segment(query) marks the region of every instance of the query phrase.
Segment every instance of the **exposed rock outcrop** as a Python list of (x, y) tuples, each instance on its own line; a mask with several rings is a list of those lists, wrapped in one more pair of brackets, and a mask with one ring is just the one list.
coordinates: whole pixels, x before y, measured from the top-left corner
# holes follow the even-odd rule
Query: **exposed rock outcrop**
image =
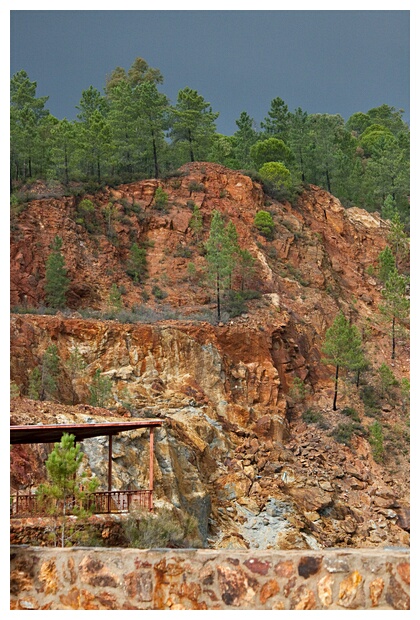
[[(376, 464), (366, 435), (356, 433), (348, 446), (338, 443), (331, 434), (337, 423), (349, 421), (341, 411), (333, 412), (331, 369), (321, 363), (321, 347), (325, 332), (340, 309), (370, 335), (365, 344), (373, 367), (391, 356), (387, 326), (379, 319), (380, 285), (368, 272), (386, 243), (387, 222), (355, 207), (346, 211), (336, 198), (312, 185), (291, 204), (266, 197), (260, 185), (242, 174), (215, 164), (196, 163), (184, 166), (182, 175), (163, 181), (144, 181), (105, 190), (90, 198), (95, 206), (94, 220), (85, 222), (78, 211), (80, 198), (34, 200), (12, 222), (11, 263), (11, 304), (14, 311), (11, 320), (11, 378), (24, 396), (28, 394), (29, 371), (40, 365), (48, 345), (55, 344), (61, 361), (60, 400), (64, 404), (20, 398), (12, 399), (12, 424), (100, 420), (118, 416), (163, 417), (164, 425), (156, 437), (156, 495), (197, 516), (202, 536), (213, 547), (312, 548), (335, 546), (408, 545), (408, 465), (404, 445), (387, 455), (388, 463)], [(242, 249), (247, 249), (255, 259), (255, 271), (248, 274), (247, 286), (259, 292), (241, 315), (216, 322), (214, 292), (204, 278), (206, 265), (203, 249), (214, 208), (235, 224)], [(54, 316), (35, 314), (30, 308), (44, 303), (45, 264), (54, 235), (62, 236), (65, 261), (71, 281), (67, 310)], [(147, 432), (138, 430), (116, 440), (113, 449), (115, 489), (147, 484)], [(43, 467), (48, 447), (15, 446), (12, 451), (12, 488), (36, 487), (45, 475)], [(112, 398), (107, 409), (88, 407), (89, 386), (97, 369), (112, 380)], [(85, 466), (106, 483), (106, 441), (99, 438), (85, 443)], [(147, 249), (147, 278), (138, 285), (126, 273), (130, 248), (135, 241)], [(353, 384), (340, 393), (340, 407), (355, 406), (364, 430), (372, 423)], [(270, 209), (275, 223), (275, 238), (269, 242), (253, 227), (254, 217), (259, 209)], [(126, 313), (117, 320), (105, 320), (111, 284), (118, 283)], [(408, 345), (403, 343), (393, 369), (397, 378), (408, 376)], [(204, 230), (198, 239), (190, 228), (191, 200), (200, 207)], [(87, 367), (76, 376), (65, 365), (76, 346)], [(402, 424), (402, 410), (397, 402), (383, 416), (390, 429)], [(152, 203), (158, 184), (168, 193), (168, 210), (159, 212)], [(295, 377), (305, 382), (306, 394), (300, 403), (293, 400), (290, 390)], [(322, 414), (323, 425), (304, 423), (302, 412), (313, 406)], [(111, 221), (104, 210), (111, 201), (114, 213)], [(239, 290), (242, 284), (238, 275), (232, 285)], [(90, 308), (90, 318), (81, 317)]]

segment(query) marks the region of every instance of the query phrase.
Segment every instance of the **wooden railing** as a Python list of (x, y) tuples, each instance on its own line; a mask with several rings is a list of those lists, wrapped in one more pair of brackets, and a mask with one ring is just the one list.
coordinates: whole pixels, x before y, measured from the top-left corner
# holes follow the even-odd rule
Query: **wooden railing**
[[(151, 511), (153, 508), (153, 492), (149, 490), (137, 490), (133, 491), (104, 491), (91, 493), (87, 494), (80, 506), (95, 514), (124, 513), (137, 508), (143, 508)], [(47, 516), (50, 512), (47, 505), (35, 493), (23, 494), (18, 493), (11, 496), (10, 513), (11, 518), (15, 518), (33, 516)], [(70, 515), (76, 503), (74, 498), (70, 498), (66, 503), (66, 512)]]

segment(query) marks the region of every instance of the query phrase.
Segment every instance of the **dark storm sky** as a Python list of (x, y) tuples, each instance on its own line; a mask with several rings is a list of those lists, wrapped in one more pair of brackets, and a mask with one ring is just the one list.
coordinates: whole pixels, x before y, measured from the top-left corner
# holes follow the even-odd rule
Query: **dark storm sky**
[(175, 103), (178, 91), (186, 86), (196, 89), (220, 115), (217, 122), (220, 133), (231, 134), (237, 129), (235, 121), (243, 110), (249, 113), (258, 124), (267, 115), (272, 98), (281, 97), (292, 111), (298, 106), (310, 113), (339, 113), (346, 119), (354, 112), (367, 110), (385, 103), (405, 110), (404, 119), (409, 122), (409, 33), (410, 11), (331, 11), (327, 10), (303, 11), (264, 10), (258, 11), (193, 11), (187, 10), (125, 11), (48, 11), (10, 10), (11, 75), (23, 68), (38, 85), (37, 96), (49, 95), (47, 106), (54, 116), (74, 119), (82, 91), (92, 85), (102, 92), (107, 75), (118, 65), (128, 69), (136, 57), (140, 56), (163, 73), (164, 82), (160, 89)]

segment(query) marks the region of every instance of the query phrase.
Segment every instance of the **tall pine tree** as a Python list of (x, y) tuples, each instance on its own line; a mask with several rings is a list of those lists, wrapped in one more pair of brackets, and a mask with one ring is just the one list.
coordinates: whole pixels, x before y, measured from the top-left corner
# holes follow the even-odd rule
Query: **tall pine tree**
[(63, 308), (66, 304), (66, 294), (70, 285), (70, 280), (67, 274), (64, 257), (61, 252), (62, 244), (62, 240), (57, 234), (51, 245), (51, 252), (48, 257), (46, 263), (45, 284), (44, 288), (45, 292), (46, 301), (49, 306), (53, 308)]
[(213, 213), (208, 241), (205, 245), (206, 249), (206, 257), (208, 268), (208, 274), (210, 279), (214, 285), (216, 290), (217, 310), (217, 320), (221, 321), (221, 298), (222, 292), (230, 287), (232, 273), (234, 265), (234, 255), (237, 250), (237, 246), (234, 240), (234, 235), (232, 227), (225, 227), (222, 217), (219, 211), (215, 210)]
[(362, 348), (362, 341), (357, 327), (349, 322), (341, 310), (336, 317), (331, 327), (326, 331), (325, 338), (322, 348), (322, 352), (325, 356), (321, 361), (326, 364), (335, 366), (335, 377), (334, 388), (333, 411), (337, 410), (338, 381), (340, 367), (349, 370), (358, 370), (364, 367), (366, 363)]
[(196, 90), (187, 87), (179, 91), (176, 105), (172, 109), (172, 122), (171, 137), (174, 142), (182, 143), (187, 145), (189, 154), (190, 161), (193, 162), (197, 160), (197, 153), (205, 153), (209, 145), (211, 137), (215, 135), (216, 131), (215, 121), (218, 117), (220, 113), (213, 113), (211, 106)]

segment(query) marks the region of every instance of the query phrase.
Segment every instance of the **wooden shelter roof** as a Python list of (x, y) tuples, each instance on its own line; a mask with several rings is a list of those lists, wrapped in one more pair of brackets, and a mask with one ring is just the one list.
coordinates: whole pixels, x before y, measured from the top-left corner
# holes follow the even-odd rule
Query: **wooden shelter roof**
[(162, 426), (164, 420), (157, 418), (150, 418), (134, 421), (75, 424), (37, 425), (30, 425), (10, 426), (10, 444), (23, 444), (52, 443), (60, 441), (63, 433), (70, 433), (74, 435), (77, 441), (82, 441), (85, 439), (100, 436), (105, 436), (116, 435), (124, 431), (128, 431), (143, 428), (150, 428)]

